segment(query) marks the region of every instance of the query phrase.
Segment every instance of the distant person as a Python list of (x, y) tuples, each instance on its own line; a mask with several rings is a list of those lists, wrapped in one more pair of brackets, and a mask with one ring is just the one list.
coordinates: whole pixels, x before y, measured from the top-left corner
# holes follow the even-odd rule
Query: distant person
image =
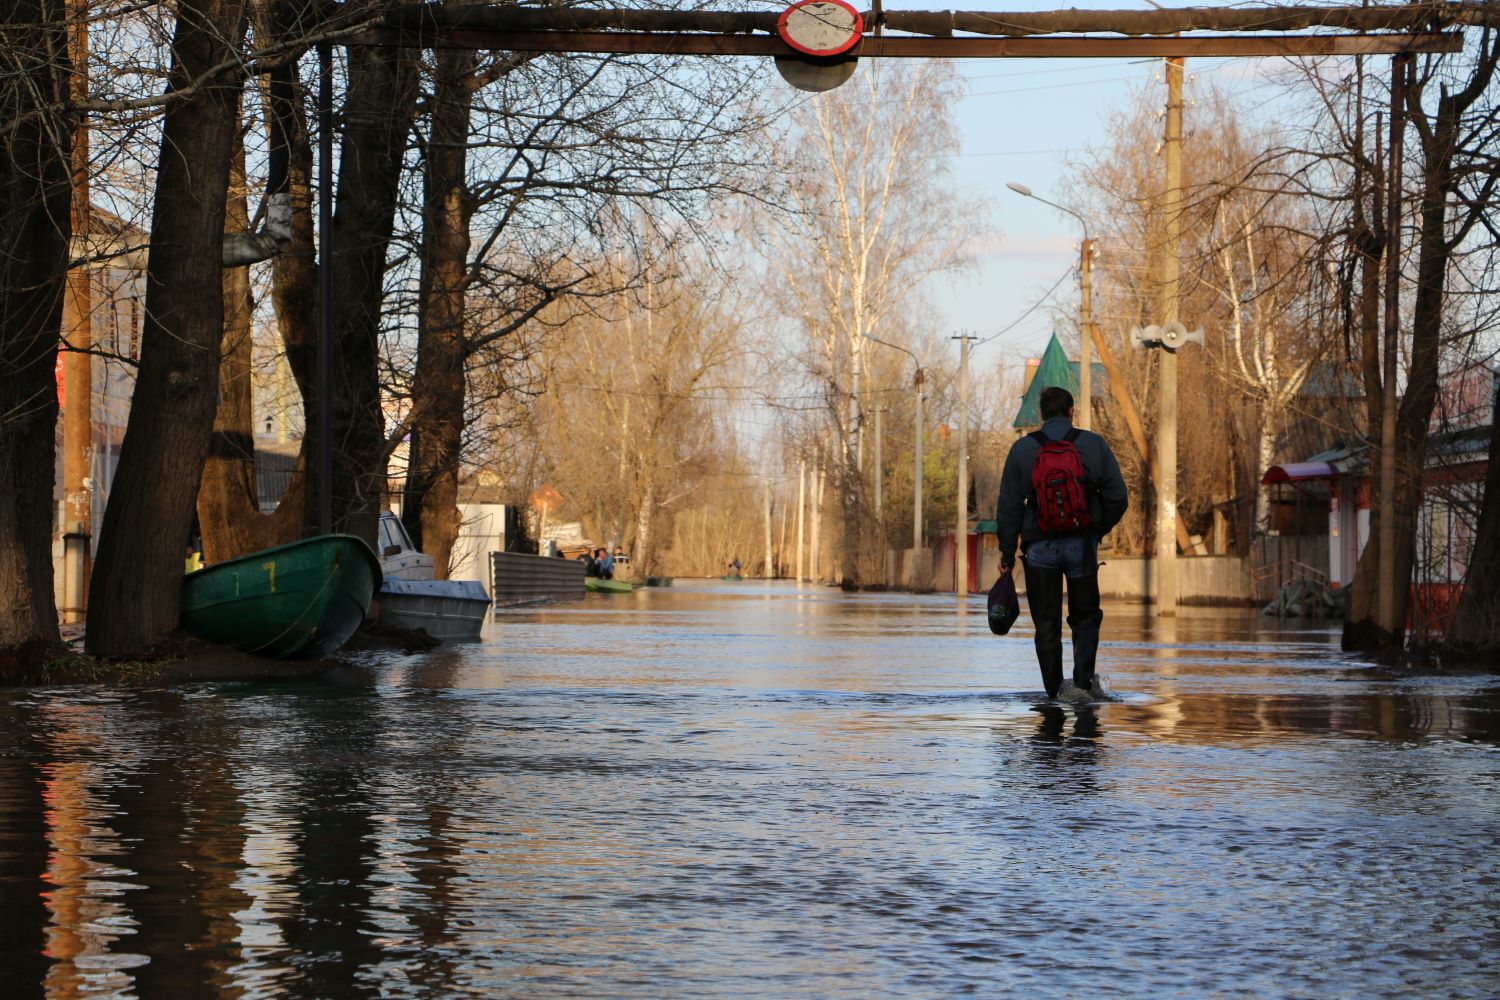
[[(1018, 440), (1009, 451), (1001, 477), (997, 513), (1001, 573), (1012, 573), (1018, 537), (1021, 547), (1029, 609), (1035, 628), (1035, 648), (1048, 698), (1076, 702), (1107, 699), (1107, 693), (1095, 673), (1102, 618), (1098, 580), (1097, 543), (1118, 524), (1129, 506), (1127, 488), (1109, 444), (1099, 435), (1073, 427), (1074, 399), (1066, 389), (1048, 386), (1040, 394), (1041, 429)], [(1068, 617), (1073, 643), (1074, 660), (1072, 683), (1063, 682), (1061, 625), (1064, 578), (1067, 582)]]
[(204, 566), (202, 555), (201, 551), (197, 550), (194, 545), (188, 543), (186, 547), (185, 566), (185, 574), (189, 574), (201, 570)]
[(729, 576), (738, 577), (741, 575), (741, 564), (736, 556), (729, 565)]
[(576, 557), (578, 561), (584, 563), (585, 573), (586, 577), (596, 578), (600, 576), (599, 564), (592, 549), (581, 553)]
[(601, 547), (595, 551), (595, 557), (598, 562), (599, 568), (599, 577), (607, 580), (613, 577), (614, 560), (612, 555), (607, 548)]

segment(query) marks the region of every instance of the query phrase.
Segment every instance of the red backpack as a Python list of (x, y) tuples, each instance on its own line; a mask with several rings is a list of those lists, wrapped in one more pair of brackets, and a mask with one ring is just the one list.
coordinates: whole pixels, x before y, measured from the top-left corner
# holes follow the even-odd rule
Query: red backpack
[(1038, 529), (1049, 535), (1079, 534), (1090, 525), (1090, 517), (1085, 489), (1085, 473), (1075, 442), (1082, 431), (1075, 427), (1060, 441), (1052, 441), (1040, 430), (1029, 435), (1041, 445), (1032, 471), (1031, 484), (1035, 502), (1035, 519)]

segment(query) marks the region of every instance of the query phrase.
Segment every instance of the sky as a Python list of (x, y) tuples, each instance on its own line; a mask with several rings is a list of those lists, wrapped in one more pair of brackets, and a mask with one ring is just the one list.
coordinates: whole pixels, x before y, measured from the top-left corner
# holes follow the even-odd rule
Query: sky
[[(988, 235), (976, 241), (976, 267), (960, 276), (939, 278), (931, 296), (940, 333), (964, 330), (988, 337), (1020, 316), (1076, 265), (1081, 228), (1077, 219), (1007, 189), (1008, 180), (1023, 183), (1038, 195), (1060, 202), (1068, 163), (1111, 141), (1104, 124), (1109, 111), (1124, 105), (1133, 88), (1150, 87), (1165, 102), (1160, 59), (975, 59), (959, 61), (970, 91), (955, 111), (963, 145), (952, 170), (961, 191), (983, 197), (989, 206)], [(1258, 105), (1275, 95), (1265, 78), (1280, 60), (1206, 59), (1187, 62), (1185, 128), (1191, 128), (1191, 103), (1196, 79), (1212, 77)], [(989, 360), (976, 353), (975, 363), (994, 363), (1002, 357), (1041, 356), (1058, 310), (1044, 306), (986, 345)], [(1150, 9), (1143, 0), (1070, 0), (1065, 4), (985, 0), (932, 4), (908, 0), (901, 5), (909, 9), (1042, 10), (1066, 7), (1109, 9)], [(1064, 279), (1047, 303), (1070, 312), (1077, 309), (1078, 287), (1075, 274)], [(1205, 6), (1173, 0), (1158, 6)], [(1155, 146), (1157, 135), (1141, 137)]]

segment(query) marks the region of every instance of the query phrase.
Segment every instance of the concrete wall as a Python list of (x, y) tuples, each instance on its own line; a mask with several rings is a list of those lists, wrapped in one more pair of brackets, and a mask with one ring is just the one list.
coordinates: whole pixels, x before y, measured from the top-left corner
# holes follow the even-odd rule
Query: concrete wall
[[(1180, 556), (1176, 561), (1179, 583), (1179, 602), (1186, 605), (1261, 604), (1253, 581), (1251, 559), (1234, 556)], [(1106, 558), (1099, 572), (1100, 595), (1105, 598), (1148, 600), (1155, 587), (1155, 560), (1141, 557), (1114, 557)], [(1024, 586), (1018, 576), (1018, 585)]]
[(498, 606), (532, 603), (553, 600), (578, 600), (585, 595), (584, 564), (576, 560), (545, 557), (521, 553), (493, 552), (490, 556), (493, 573), (490, 592), (492, 601)]
[(929, 548), (902, 550), (900, 559), (899, 584), (902, 589), (924, 591), (932, 589), (933, 571), (933, 550)]

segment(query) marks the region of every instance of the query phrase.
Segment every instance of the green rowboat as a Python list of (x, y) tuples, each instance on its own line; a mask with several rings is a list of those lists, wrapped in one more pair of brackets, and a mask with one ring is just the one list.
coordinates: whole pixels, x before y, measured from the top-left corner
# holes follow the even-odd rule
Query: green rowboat
[(363, 539), (348, 535), (324, 535), (256, 552), (191, 573), (184, 578), (181, 599), (181, 625), (198, 637), (250, 653), (278, 659), (296, 659), (323, 656), (340, 648), (360, 625), (383, 576), (377, 558)]
[(635, 586), (630, 582), (588, 577), (584, 580), (587, 592), (606, 593), (631, 593)]

